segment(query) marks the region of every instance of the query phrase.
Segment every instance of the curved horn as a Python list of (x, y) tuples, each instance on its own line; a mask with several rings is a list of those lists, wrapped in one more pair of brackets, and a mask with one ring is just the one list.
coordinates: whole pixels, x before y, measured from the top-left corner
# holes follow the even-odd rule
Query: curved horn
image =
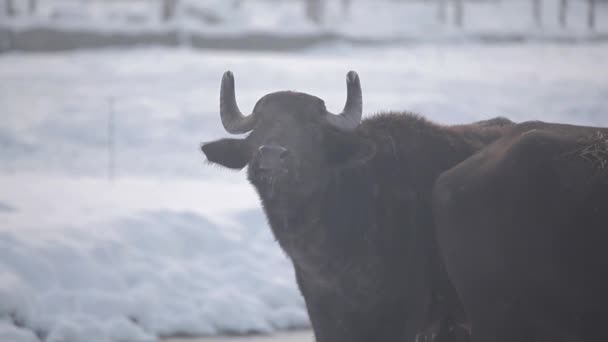
[(255, 122), (253, 115), (244, 116), (239, 109), (236, 101), (235, 92), (235, 85), (234, 76), (231, 71), (226, 71), (223, 76), (221, 84), (220, 97), (220, 114), (222, 123), (227, 132), (233, 134), (240, 134), (249, 132), (253, 129)]
[(328, 112), (326, 119), (329, 124), (340, 130), (347, 131), (351, 131), (357, 128), (360, 123), (362, 115), (362, 93), (360, 81), (358, 74), (354, 71), (349, 71), (346, 78), (347, 84), (347, 100), (343, 112), (337, 115)]

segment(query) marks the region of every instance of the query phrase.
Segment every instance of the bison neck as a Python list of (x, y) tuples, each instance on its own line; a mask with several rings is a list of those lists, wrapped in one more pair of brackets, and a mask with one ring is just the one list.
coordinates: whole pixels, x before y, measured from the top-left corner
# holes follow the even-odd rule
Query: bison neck
[(413, 304), (406, 294), (416, 292), (419, 298), (428, 298), (433, 280), (441, 278), (434, 240), (430, 198), (434, 181), (443, 172), (471, 155), (483, 144), (469, 131), (466, 138), (456, 130), (438, 126), (415, 116), (399, 114), (386, 114), (364, 121), (357, 134), (374, 141), (377, 148), (376, 156), (364, 166), (333, 170), (325, 187), (306, 200), (291, 203), (287, 197), (280, 205), (265, 205), (266, 213), (275, 236), (293, 262), (299, 276), (311, 285), (338, 295), (358, 305), (380, 305), (378, 293), (405, 306)]

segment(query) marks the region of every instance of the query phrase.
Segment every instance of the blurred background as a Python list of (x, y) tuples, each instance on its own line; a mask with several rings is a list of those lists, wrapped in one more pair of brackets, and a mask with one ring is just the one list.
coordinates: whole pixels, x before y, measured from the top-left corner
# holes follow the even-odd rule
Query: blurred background
[(291, 266), (271, 236), (257, 198), (242, 172), (232, 172), (208, 165), (199, 149), (200, 143), (226, 136), (219, 119), (219, 83), (224, 70), (235, 72), (238, 101), (243, 111), (250, 111), (258, 98), (278, 90), (298, 90), (324, 98), (330, 110), (339, 111), (345, 102), (345, 72), (356, 69), (363, 82), (365, 116), (384, 110), (410, 110), (442, 124), (459, 124), (503, 115), (514, 121), (538, 120), (608, 127), (608, 0), (85, 0), (0, 0), (0, 341), (82, 342), (149, 341), (173, 337), (266, 334), (309, 327), (305, 306), (294, 281)]

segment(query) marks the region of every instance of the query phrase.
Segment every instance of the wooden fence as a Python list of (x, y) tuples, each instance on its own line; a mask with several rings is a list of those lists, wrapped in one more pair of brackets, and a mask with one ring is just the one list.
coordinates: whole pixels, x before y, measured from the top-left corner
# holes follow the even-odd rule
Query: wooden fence
[[(583, 1), (587, 3), (587, 27), (592, 30), (595, 29), (596, 23), (596, 15), (597, 3), (601, 0), (559, 0), (558, 15), (560, 26), (567, 27), (567, 23), (569, 4), (573, 1)], [(438, 4), (438, 20), (446, 25), (447, 21), (447, 13), (448, 3), (450, 3), (453, 8), (454, 17), (452, 22), (458, 27), (463, 27), (465, 22), (465, 0), (435, 0)], [(530, 0), (531, 4), (531, 14), (537, 27), (542, 27), (543, 23), (543, 0)]]
[[(448, 15), (448, 7), (451, 6), (453, 15), (451, 22), (457, 27), (465, 27), (465, 11), (467, 2), (492, 1), (497, 0), (425, 0), (430, 4), (434, 2), (437, 7), (437, 20), (444, 25), (451, 24)], [(569, 7), (570, 3), (574, 1), (582, 1), (586, 2), (588, 8), (587, 15), (587, 27), (592, 30), (596, 28), (596, 11), (598, 2), (607, 2), (607, 0), (559, 0), (558, 20), (561, 26), (565, 28), (568, 24), (567, 20)], [(304, 15), (316, 24), (322, 24), (324, 16), (324, 8), (327, 0), (295, 0), (304, 2)], [(159, 7), (159, 17), (164, 21), (170, 21), (175, 17), (180, 5), (180, 0), (156, 0)], [(530, 0), (530, 12), (534, 21), (538, 27), (542, 27), (543, 23), (543, 0)], [(16, 8), (15, 1), (24, 2), (25, 0), (4, 0), (4, 14), (9, 17), (13, 17), (19, 14)], [(344, 15), (348, 16), (352, 6), (355, 6), (357, 0), (340, 0)], [(44, 0), (27, 0), (27, 10), (28, 15), (35, 15), (39, 2)], [(254, 1), (252, 0), (232, 0), (233, 6), (237, 7), (244, 1)], [(127, 2), (137, 0), (98, 0), (96, 1)], [(425, 1), (423, 0), (399, 0), (402, 1)]]

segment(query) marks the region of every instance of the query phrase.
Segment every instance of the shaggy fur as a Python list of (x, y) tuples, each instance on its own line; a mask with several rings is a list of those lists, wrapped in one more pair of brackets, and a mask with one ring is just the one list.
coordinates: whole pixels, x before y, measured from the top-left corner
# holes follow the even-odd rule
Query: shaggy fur
[(452, 127), (442, 127), (410, 113), (384, 113), (365, 120), (353, 135), (373, 142), (376, 149), (374, 157), (363, 165), (335, 169), (328, 184), (305, 203), (291, 207), (289, 198), (282, 199), (282, 206), (264, 201), (265, 210), (276, 239), (293, 261), (299, 285), (306, 300), (316, 335), (318, 341), (413, 341), (417, 333), (431, 331), (441, 320), (444, 327), (465, 323), (463, 310), (437, 256), (430, 202), (433, 185), (439, 174), (465, 159), (490, 142), (499, 137), (508, 125), (476, 124)]
[(472, 340), (476, 342), (585, 342), (608, 341), (608, 266), (606, 243), (608, 239), (608, 175), (601, 170), (608, 128), (585, 127), (539, 122), (518, 123), (502, 137), (479, 153), (443, 173), (436, 182), (433, 201), (436, 237), (449, 277), (465, 307), (472, 330)]
[[(248, 178), (259, 194), (271, 228), (278, 242), (293, 262), (298, 284), (304, 297), (318, 342), (413, 342), (417, 336), (431, 336), (437, 342), (465, 342), (468, 335), (463, 309), (447, 276), (440, 258), (434, 235), (431, 196), (434, 183), (441, 173), (464, 160), (508, 131), (512, 122), (500, 118), (468, 125), (440, 126), (412, 113), (381, 113), (363, 121), (354, 132), (340, 131), (326, 121), (327, 110), (321, 99), (302, 93), (279, 92), (265, 95), (254, 107), (256, 126), (245, 139), (224, 139), (203, 145), (202, 149), (210, 161), (232, 168), (248, 167)], [(278, 150), (285, 151), (284, 159), (269, 153)], [(277, 169), (269, 169), (260, 165), (277, 165)]]

